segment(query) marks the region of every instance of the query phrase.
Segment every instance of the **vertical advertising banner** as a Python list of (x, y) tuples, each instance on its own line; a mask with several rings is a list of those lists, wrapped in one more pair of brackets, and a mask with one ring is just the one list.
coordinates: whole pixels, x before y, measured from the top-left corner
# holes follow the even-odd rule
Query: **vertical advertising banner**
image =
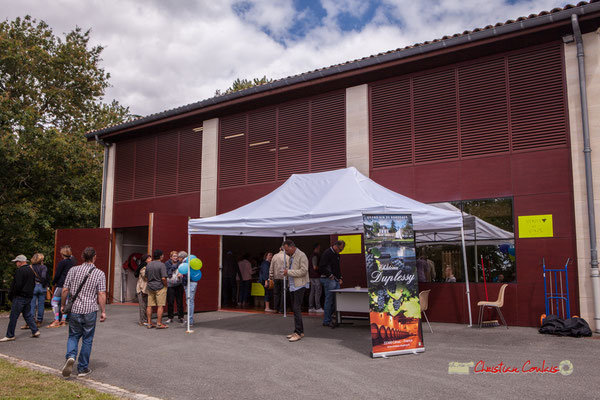
[(416, 267), (416, 254), (412, 218), (410, 214), (363, 214), (366, 265), (370, 313), (372, 348), (372, 357), (379, 357), (398, 354), (422, 352), (424, 349), (421, 326), (421, 316)]

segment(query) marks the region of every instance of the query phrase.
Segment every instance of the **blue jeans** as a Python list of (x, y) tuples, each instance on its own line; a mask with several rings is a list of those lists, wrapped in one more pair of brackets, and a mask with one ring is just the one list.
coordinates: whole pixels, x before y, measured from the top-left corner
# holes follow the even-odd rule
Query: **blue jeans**
[(186, 294), (186, 301), (188, 305), (188, 314), (190, 318), (190, 324), (193, 324), (194, 322), (193, 316), (194, 312), (195, 300), (195, 296), (198, 282), (190, 282), (190, 293), (188, 297), (187, 289), (188, 290), (187, 286), (187, 282), (185, 279), (183, 283)]
[(37, 306), (37, 316), (36, 321), (43, 322), (44, 312), (44, 306), (46, 295), (47, 290), (40, 284), (36, 283), (34, 289), (33, 293), (33, 297), (31, 301), (31, 311), (32, 315), (34, 314)]
[(81, 314), (71, 313), (69, 316), (69, 334), (67, 344), (67, 349), (66, 358), (77, 358), (79, 340), (82, 339), (81, 349), (79, 353), (78, 366), (78, 373), (88, 368), (96, 324), (97, 311), (86, 314)]
[(332, 322), (331, 316), (334, 311), (334, 307), (333, 306), (335, 293), (331, 291), (340, 288), (339, 282), (335, 280), (330, 279), (321, 277), (320, 280), (325, 294), (324, 315), (323, 324), (331, 324)]
[(11, 338), (15, 336), (15, 330), (18, 319), (20, 314), (22, 314), (26, 322), (30, 328), (33, 334), (38, 331), (37, 326), (33, 317), (31, 310), (31, 299), (18, 296), (12, 299), (12, 303), (9, 324), (7, 330), (6, 337)]

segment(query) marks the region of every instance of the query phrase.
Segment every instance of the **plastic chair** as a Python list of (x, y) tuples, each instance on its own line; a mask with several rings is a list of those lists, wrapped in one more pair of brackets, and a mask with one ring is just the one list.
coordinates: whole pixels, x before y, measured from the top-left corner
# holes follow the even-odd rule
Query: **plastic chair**
[(429, 322), (426, 313), (427, 308), (428, 310), (428, 300), (429, 294), (431, 290), (424, 290), (426, 291), (421, 291), (419, 294), (419, 300), (422, 314), (424, 315), (427, 323), (431, 332), (432, 333), (434, 332), (433, 331)]
[(482, 325), (483, 313), (486, 307), (495, 308), (497, 311), (502, 321), (508, 330), (508, 326), (506, 323), (502, 313), (500, 309), (504, 303), (504, 298), (505, 290), (508, 284), (503, 284), (500, 289), (498, 296), (498, 298), (495, 302), (485, 301), (481, 301), (476, 304), (480, 307), (479, 312), (479, 326), (481, 329)]

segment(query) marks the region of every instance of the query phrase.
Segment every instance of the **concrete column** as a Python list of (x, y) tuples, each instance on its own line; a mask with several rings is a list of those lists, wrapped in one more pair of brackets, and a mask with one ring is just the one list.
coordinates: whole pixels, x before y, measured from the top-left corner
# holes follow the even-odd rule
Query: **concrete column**
[(113, 207), (114, 199), (115, 171), (116, 149), (117, 144), (115, 143), (109, 147), (108, 152), (108, 162), (106, 178), (106, 182), (102, 182), (106, 189), (106, 194), (105, 215), (104, 224), (103, 228), (112, 228), (113, 224)]
[[(593, 296), (590, 275), (590, 254), (588, 220), (583, 145), (582, 123), (578, 71), (578, 63), (576, 55), (576, 46), (574, 42), (564, 45), (570, 130), (570, 135), (572, 159), (573, 185), (576, 237), (580, 312), (582, 317), (589, 323), (591, 328), (595, 330), (594, 321)], [(600, 229), (600, 38), (599, 31), (583, 34), (587, 88), (587, 94), (589, 118), (592, 163), (596, 217), (596, 226)]]
[(369, 123), (368, 100), (368, 85), (364, 84), (359, 86), (351, 87), (346, 89), (346, 145), (347, 167), (353, 166), (363, 174), (369, 176), (370, 163), (369, 140)]
[(207, 120), (203, 122), (202, 160), (201, 184), (200, 217), (207, 217), (216, 215), (217, 207), (217, 184), (218, 162), (218, 131), (219, 121), (216, 117), (215, 119)]

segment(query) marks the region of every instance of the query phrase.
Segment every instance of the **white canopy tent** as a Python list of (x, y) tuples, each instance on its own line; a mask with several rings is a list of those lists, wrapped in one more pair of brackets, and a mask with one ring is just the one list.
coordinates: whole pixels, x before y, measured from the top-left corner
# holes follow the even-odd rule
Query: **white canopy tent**
[[(448, 210), (422, 203), (392, 191), (378, 184), (362, 174), (353, 167), (320, 173), (295, 174), (274, 191), (255, 201), (232, 211), (212, 217), (188, 220), (188, 235), (200, 234), (241, 236), (277, 237), (361, 233), (363, 229), (362, 213), (403, 213), (412, 215), (413, 227), (416, 232), (446, 232), (460, 231), (463, 244), (463, 260), (467, 277), (462, 213), (457, 210)], [(466, 278), (466, 292), (468, 299), (469, 327), (472, 323), (470, 302), (469, 283)]]

